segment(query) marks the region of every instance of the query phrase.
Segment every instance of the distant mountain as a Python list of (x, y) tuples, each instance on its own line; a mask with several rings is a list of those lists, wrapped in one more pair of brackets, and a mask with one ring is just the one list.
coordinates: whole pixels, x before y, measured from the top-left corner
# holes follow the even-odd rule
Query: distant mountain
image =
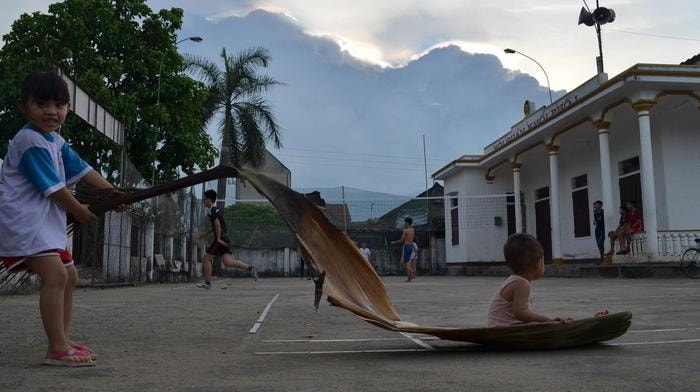
[(411, 197), (378, 192), (370, 191), (349, 187), (323, 187), (319, 188), (295, 188), (296, 191), (302, 193), (309, 193), (314, 191), (318, 191), (327, 204), (341, 204), (344, 200), (347, 205), (352, 221), (363, 221), (380, 217), (386, 213), (408, 201)]

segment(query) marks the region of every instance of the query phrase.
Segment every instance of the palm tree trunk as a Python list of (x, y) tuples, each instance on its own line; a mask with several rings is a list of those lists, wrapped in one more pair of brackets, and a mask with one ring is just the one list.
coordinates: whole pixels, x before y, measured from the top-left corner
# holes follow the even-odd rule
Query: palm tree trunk
[[(226, 121), (224, 126), (222, 138), (221, 152), (220, 157), (220, 166), (231, 165), (230, 158), (231, 157), (230, 150), (231, 141), (230, 136), (230, 131), (228, 125), (228, 121)], [(221, 201), (217, 201), (216, 204), (219, 209), (223, 211), (225, 207), (225, 203), (227, 187), (228, 178), (219, 178), (217, 185), (217, 198)]]

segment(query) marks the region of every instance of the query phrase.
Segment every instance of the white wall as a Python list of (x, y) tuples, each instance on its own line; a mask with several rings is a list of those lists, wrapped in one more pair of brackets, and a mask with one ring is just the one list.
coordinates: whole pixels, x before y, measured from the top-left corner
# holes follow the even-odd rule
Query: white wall
[(663, 161), (663, 174), (665, 179), (657, 193), (657, 202), (661, 199), (665, 200), (664, 206), (667, 211), (667, 218), (664, 225), (659, 224), (659, 230), (700, 230), (700, 111), (695, 100), (686, 97), (685, 101), (656, 116), (652, 112), (652, 135), (660, 134), (661, 145), (659, 154), (654, 150), (654, 161)]
[(536, 236), (535, 192), (538, 189), (549, 185), (550, 179), (548, 161), (548, 154), (546, 150), (543, 146), (538, 146), (519, 157), (518, 160), (522, 165), (521, 170), (521, 190), (524, 196), (525, 212), (525, 220), (524, 231), (529, 234)]
[[(600, 152), (597, 131), (591, 124), (586, 123), (570, 131), (562, 137), (559, 160), (559, 179), (561, 250), (564, 259), (589, 258), (598, 258), (599, 254), (594, 234), (592, 203), (597, 200), (602, 200), (602, 190), (600, 164)], [(572, 179), (583, 174), (587, 175), (589, 207), (589, 215), (588, 219), (590, 230), (590, 235), (576, 238), (574, 230), (573, 194)], [(611, 209), (616, 210), (616, 206), (603, 206)]]
[[(485, 168), (464, 168), (457, 174), (445, 180), (445, 195), (456, 192), (459, 199), (459, 245), (452, 246), (451, 217), (450, 199), (445, 200), (445, 227), (446, 237), (445, 242), (447, 262), (484, 261), (503, 261), (502, 246), (507, 236), (507, 219), (506, 200), (504, 196), (494, 197), (473, 197), (477, 196), (504, 195), (508, 192), (512, 192), (512, 172), (502, 170), (496, 177), (493, 184), (487, 184), (485, 178)], [(495, 226), (495, 216), (502, 217), (502, 226)]]

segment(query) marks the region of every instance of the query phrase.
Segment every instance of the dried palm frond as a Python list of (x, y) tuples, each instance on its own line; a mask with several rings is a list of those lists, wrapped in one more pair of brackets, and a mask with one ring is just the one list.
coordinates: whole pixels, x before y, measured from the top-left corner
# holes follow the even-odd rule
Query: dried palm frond
[[(109, 189), (80, 189), (75, 196), (81, 203), (88, 204), (90, 210), (96, 215), (101, 215), (108, 211), (116, 209), (121, 205), (128, 205), (182, 189), (205, 182), (222, 178), (236, 177), (238, 174), (238, 169), (230, 166), (217, 166), (217, 167), (173, 181), (160, 184), (149, 188), (141, 189), (136, 189), (132, 188), (122, 189), (115, 188)], [(75, 220), (69, 217), (69, 233), (72, 232)]]

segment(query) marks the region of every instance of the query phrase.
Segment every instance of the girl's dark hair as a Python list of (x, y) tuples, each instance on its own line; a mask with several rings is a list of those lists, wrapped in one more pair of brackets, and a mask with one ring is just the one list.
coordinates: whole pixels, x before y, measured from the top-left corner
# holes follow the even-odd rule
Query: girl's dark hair
[(20, 99), (20, 103), (27, 104), (30, 100), (39, 101), (46, 101), (51, 100), (64, 104), (70, 102), (70, 96), (66, 82), (55, 72), (47, 71), (35, 71), (26, 76), (23, 83)]

